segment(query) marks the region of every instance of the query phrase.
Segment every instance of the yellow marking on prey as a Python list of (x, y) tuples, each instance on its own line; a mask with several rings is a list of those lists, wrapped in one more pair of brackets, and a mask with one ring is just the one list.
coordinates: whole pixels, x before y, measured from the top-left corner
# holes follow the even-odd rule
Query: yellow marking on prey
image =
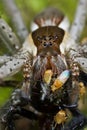
[(64, 110), (60, 110), (54, 117), (54, 121), (58, 124), (62, 124), (66, 121), (67, 117), (66, 112)]
[(80, 93), (80, 97), (81, 97), (86, 93), (86, 89), (83, 82), (81, 82), (79, 83)]
[(63, 83), (64, 82), (62, 82), (58, 79), (56, 79), (51, 87), (51, 89), (53, 92), (58, 89), (62, 87)]
[(49, 84), (51, 80), (53, 74), (52, 70), (46, 70), (44, 74), (44, 77), (43, 78), (46, 83)]

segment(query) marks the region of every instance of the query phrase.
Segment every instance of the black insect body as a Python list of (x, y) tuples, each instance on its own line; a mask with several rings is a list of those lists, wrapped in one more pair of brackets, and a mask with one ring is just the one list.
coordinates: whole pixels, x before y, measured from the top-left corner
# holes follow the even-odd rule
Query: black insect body
[[(26, 61), (25, 61), (23, 70), (24, 74), (24, 81), (21, 89), (18, 89), (13, 92), (11, 101), (11, 105), (9, 109), (3, 118), (6, 124), (7, 129), (10, 130), (16, 130), (15, 123), (14, 125), (15, 115), (18, 115), (17, 114), (30, 119), (33, 120), (38, 120), (39, 129), (44, 130), (74, 130), (79, 129), (85, 125), (86, 125), (87, 121), (86, 117), (83, 116), (78, 109), (78, 101), (80, 96), (80, 92), (85, 93), (81, 90), (82, 86), (84, 89), (84, 82), (83, 82), (80, 70), (78, 63), (73, 61), (69, 56), (69, 52), (64, 54), (63, 47), (61, 47), (66, 40), (66, 35), (67, 35), (65, 31), (57, 26), (60, 22), (62, 18), (60, 19), (58, 24), (58, 18), (52, 16), (51, 20), (52, 24), (54, 21), (54, 25), (46, 25), (48, 23), (45, 23), (43, 19), (38, 23), (42, 26), (41, 27), (32, 32), (29, 36), (29, 40), (31, 37), (31, 49), (33, 45), (34, 44), (36, 48), (36, 53), (34, 49), (34, 51), (35, 55), (29, 54), (29, 56)], [(70, 112), (72, 116), (70, 117), (68, 116), (68, 112)], [(46, 24), (42, 27), (43, 22), (44, 23)]]

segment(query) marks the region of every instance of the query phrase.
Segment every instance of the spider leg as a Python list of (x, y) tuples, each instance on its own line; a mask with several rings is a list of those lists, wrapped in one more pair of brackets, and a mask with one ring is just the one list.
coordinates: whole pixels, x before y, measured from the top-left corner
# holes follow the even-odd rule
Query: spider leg
[[(73, 62), (77, 63), (80, 69), (80, 71), (82, 71), (87, 74), (87, 63), (86, 65), (87, 61), (87, 42), (81, 45), (74, 46), (74, 48), (70, 47), (72, 48), (69, 48), (69, 52), (68, 50), (66, 54), (68, 55), (66, 55), (67, 59), (67, 63), (70, 59), (71, 62)], [(66, 49), (67, 49), (67, 48), (66, 47)]]
[(4, 56), (0, 56), (0, 64), (3, 64), (7, 62), (11, 59), (13, 59), (13, 57), (12, 56), (2, 55)]
[[(87, 1), (86, 0), (80, 0), (78, 1), (77, 9), (75, 14), (75, 17), (72, 25), (70, 29), (70, 34), (75, 41), (79, 41), (79, 39), (83, 30), (86, 21), (86, 15), (87, 15), (86, 7), (87, 8)], [(82, 19), (82, 22), (79, 22), (81, 18)], [(77, 42), (76, 43), (77, 44)], [(81, 10), (81, 11), (80, 10)], [(80, 12), (80, 13), (79, 13)]]
[(9, 58), (8, 62), (7, 60), (6, 59), (2, 59), (1, 58), (2, 62), (7, 61), (7, 62), (0, 67), (0, 78), (1, 80), (9, 76), (11, 76), (15, 74), (20, 70), (27, 59), (31, 61), (31, 58), (33, 61), (32, 57), (36, 55), (37, 51), (37, 50), (33, 42), (31, 35), (29, 35), (29, 36), (25, 41), (22, 48), (18, 51), (18, 53)]
[(6, 46), (11, 54), (12, 54), (16, 51), (21, 47), (21, 45), (19, 41), (19, 40), (15, 34), (12, 30), (10, 26), (9, 28), (9, 26), (1, 17), (0, 19), (0, 38), (1, 38), (3, 42)]
[(30, 59), (28, 58), (32, 59), (31, 58), (32, 53), (31, 55), (28, 51), (24, 50), (26, 51), (20, 50), (16, 55), (9, 57), (8, 56), (8, 62), (6, 58), (5, 60), (5, 57), (2, 56), (0, 60), (1, 60), (1, 63), (5, 61), (7, 61), (7, 62), (4, 63), (0, 68), (0, 78), (1, 80), (9, 76), (11, 76), (15, 74), (21, 69), (27, 58)]
[(5, 64), (1, 66), (0, 71), (0, 79), (4, 79), (5, 77), (13, 75), (18, 72), (21, 68), (23, 64), (24, 60), (23, 59), (15, 58), (13, 56), (13, 60), (11, 57), (10, 61), (6, 62)]
[(16, 34), (17, 34), (20, 40), (20, 41), (24, 41), (24, 40), (28, 34), (28, 31), (24, 22), (21, 15), (21, 12), (17, 6), (15, 1), (13, 1), (9, 0), (8, 2), (5, 0), (1, 2), (3, 3), (3, 5), (6, 10), (6, 11), (11, 19), (12, 24), (14, 29), (16, 30)]

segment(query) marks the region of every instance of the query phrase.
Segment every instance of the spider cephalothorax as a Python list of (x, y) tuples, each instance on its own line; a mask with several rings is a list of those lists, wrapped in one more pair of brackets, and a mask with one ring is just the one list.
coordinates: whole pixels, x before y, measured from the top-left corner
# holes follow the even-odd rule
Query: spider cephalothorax
[(39, 76), (44, 74), (44, 72), (48, 69), (52, 69), (53, 73), (55, 73), (56, 75), (56, 73), (60, 74), (62, 71), (66, 69), (66, 67), (64, 63), (60, 48), (60, 45), (63, 39), (64, 35), (64, 30), (61, 30), (63, 29), (56, 27), (58, 26), (46, 26), (48, 27), (43, 27), (38, 29), (32, 33), (32, 38), (36, 47), (37, 47), (37, 55), (35, 59), (34, 68), (35, 77), (38, 77), (39, 79)]

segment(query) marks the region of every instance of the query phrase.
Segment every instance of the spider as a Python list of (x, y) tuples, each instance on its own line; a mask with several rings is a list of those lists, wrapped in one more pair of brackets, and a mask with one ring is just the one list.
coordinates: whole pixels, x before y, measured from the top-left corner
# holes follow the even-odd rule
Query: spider
[[(6, 125), (4, 126), (9, 130), (16, 130), (14, 120), (18, 118), (19, 115), (28, 118), (32, 120), (38, 120), (39, 124), (39, 129), (44, 130), (74, 130), (79, 129), (85, 126), (87, 122), (86, 117), (79, 111), (78, 107), (78, 103), (79, 99), (85, 92), (85, 86), (87, 83), (87, 68), (86, 61), (87, 61), (86, 57), (87, 51), (85, 48), (87, 46), (87, 42), (81, 45), (76, 44), (76, 43), (70, 36), (66, 31), (68, 31), (68, 26), (62, 26), (64, 22), (68, 22), (68, 19), (63, 17), (65, 16), (59, 11), (53, 8), (49, 8), (44, 11), (35, 17), (34, 22), (32, 25), (32, 31), (29, 35), (19, 52), (12, 57), (8, 57), (9, 61), (6, 61), (6, 64), (1, 67), (0, 72), (0, 78), (2, 79), (8, 75), (12, 75), (15, 73), (23, 66), (23, 74), (24, 80), (21, 88), (15, 90), (12, 94), (9, 105), (9, 109), (6, 112), (2, 118), (2, 122)], [(69, 111), (71, 113), (71, 117), (68, 116)], [(8, 71), (2, 71), (6, 69)]]

